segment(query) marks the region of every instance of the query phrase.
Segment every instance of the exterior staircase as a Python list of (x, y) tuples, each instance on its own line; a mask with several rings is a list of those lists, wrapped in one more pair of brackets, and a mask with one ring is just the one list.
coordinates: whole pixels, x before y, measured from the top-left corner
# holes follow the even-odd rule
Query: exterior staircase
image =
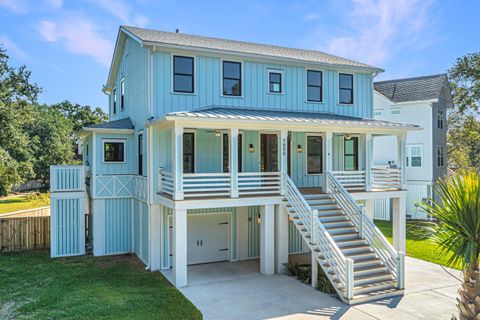
[(366, 214), (356, 203), (331, 173), (327, 173), (328, 184), (327, 193), (323, 194), (302, 194), (288, 176), (284, 177), (285, 194), (284, 203), (287, 212), (311, 250), (312, 253), (335, 288), (339, 296), (345, 303), (354, 304), (395, 296), (403, 295), (404, 279), (404, 254), (395, 250)]

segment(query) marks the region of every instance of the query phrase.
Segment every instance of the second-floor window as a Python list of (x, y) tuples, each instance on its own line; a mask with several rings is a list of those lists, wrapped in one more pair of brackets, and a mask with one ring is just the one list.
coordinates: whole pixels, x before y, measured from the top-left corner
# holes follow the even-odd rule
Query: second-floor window
[(242, 94), (241, 89), (242, 91), (241, 84), (241, 63), (239, 62), (223, 61), (223, 95), (228, 96), (241, 96)]
[(173, 59), (173, 91), (183, 93), (194, 93), (194, 57), (174, 56)]
[(183, 136), (183, 172), (186, 173), (194, 173), (194, 165), (195, 145), (194, 147), (195, 141), (194, 135), (193, 131), (188, 133), (184, 133)]
[(444, 122), (443, 121), (443, 111), (441, 110), (437, 110), (437, 128), (439, 129), (443, 129)]
[(268, 72), (269, 82), (269, 92), (272, 93), (282, 93), (282, 72), (280, 71), (275, 71), (271, 70)]
[(121, 89), (120, 87), (121, 91), (120, 93), (121, 97), (121, 110), (124, 110), (125, 106), (125, 80), (124, 77), (121, 81)]
[(444, 160), (444, 147), (440, 145), (438, 146), (437, 147), (437, 166), (439, 167), (443, 167), (445, 165)]
[(353, 76), (352, 74), (348, 74), (340, 73), (339, 76), (339, 103), (342, 104), (353, 104)]
[(316, 102), (322, 102), (323, 98), (322, 87), (322, 79), (323, 75), (321, 71), (309, 70), (307, 70), (307, 101)]
[(116, 88), (114, 88), (113, 91), (113, 114), (116, 114), (117, 104), (117, 95)]
[(406, 146), (406, 167), (422, 167), (423, 157), (423, 146), (420, 144), (410, 144)]
[(143, 175), (143, 134), (139, 134), (138, 137), (138, 175)]

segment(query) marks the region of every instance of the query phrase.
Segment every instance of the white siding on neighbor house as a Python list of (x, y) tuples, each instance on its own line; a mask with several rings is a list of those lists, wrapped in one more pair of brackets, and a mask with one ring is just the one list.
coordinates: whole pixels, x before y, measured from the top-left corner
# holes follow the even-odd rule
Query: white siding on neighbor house
[(431, 191), (431, 185), (425, 184), (408, 184), (407, 189), (408, 187), (407, 198), (407, 214), (413, 219), (427, 219), (430, 217), (426, 213), (422, 211), (418, 205), (422, 202), (422, 199), (431, 197), (432, 192)]

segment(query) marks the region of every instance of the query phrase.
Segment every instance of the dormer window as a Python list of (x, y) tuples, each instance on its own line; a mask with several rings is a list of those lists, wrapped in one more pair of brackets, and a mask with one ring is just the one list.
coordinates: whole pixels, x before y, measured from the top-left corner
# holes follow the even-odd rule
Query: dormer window
[(194, 57), (177, 56), (173, 56), (173, 91), (179, 93), (194, 93)]
[(223, 95), (228, 96), (241, 96), (242, 92), (241, 83), (241, 63), (239, 62), (223, 61), (222, 70), (223, 68)]
[(126, 79), (122, 78), (121, 83), (121, 91), (120, 96), (121, 94), (121, 110), (124, 110), (125, 106), (125, 80)]
[(339, 75), (339, 103), (342, 104), (353, 104), (353, 74), (349, 74), (341, 73)]
[(269, 70), (268, 74), (269, 84), (269, 93), (281, 93), (283, 92), (282, 83), (282, 71), (278, 70)]
[(113, 114), (116, 114), (117, 106), (117, 95), (116, 88), (114, 88), (113, 91)]

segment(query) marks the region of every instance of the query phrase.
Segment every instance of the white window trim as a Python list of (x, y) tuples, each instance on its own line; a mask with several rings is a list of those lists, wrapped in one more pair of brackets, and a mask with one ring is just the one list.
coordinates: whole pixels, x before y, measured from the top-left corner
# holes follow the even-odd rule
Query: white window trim
[[(305, 78), (304, 86), (305, 90), (304, 91), (305, 97), (304, 101), (306, 102), (304, 103), (320, 104), (324, 104), (325, 99), (324, 94), (324, 77), (325, 73), (323, 69), (311, 68), (304, 68), (304, 80)], [(320, 101), (312, 101), (308, 100), (308, 71), (318, 71), (322, 73), (321, 92), (322, 100)]]
[[(416, 168), (420, 169), (424, 167), (424, 149), (423, 144), (419, 143), (413, 143), (409, 144), (406, 144), (405, 157), (408, 158), (409, 158), (408, 165), (405, 166), (408, 168)], [(411, 160), (412, 156), (411, 151), (412, 147), (420, 147), (421, 153), (420, 158), (421, 156), (421, 166), (412, 166), (411, 163), (412, 163)]]
[[(125, 92), (125, 79), (124, 75), (121, 79), (120, 84), (120, 110), (123, 111), (126, 109)], [(123, 106), (122, 103), (122, 95), (123, 97)]]
[[(339, 72), (336, 72), (337, 90), (337, 105), (342, 106), (354, 106), (356, 100), (355, 97), (356, 89), (355, 82), (356, 78), (354, 73), (337, 71)], [(340, 82), (339, 78), (340, 74), (352, 75), (352, 103), (341, 103), (340, 100)]]
[[(279, 95), (285, 94), (284, 81), (284, 70), (282, 69), (267, 68), (267, 92), (268, 94)], [(281, 91), (279, 92), (274, 92), (270, 91), (270, 74), (272, 73), (276, 73), (281, 74)]]
[[(171, 94), (176, 95), (196, 95), (197, 93), (197, 89), (196, 91), (197, 85), (197, 56), (195, 55), (188, 54), (177, 52), (172, 52), (170, 61), (171, 63), (170, 71), (171, 87)], [(174, 89), (174, 57), (176, 56), (193, 58), (193, 73), (194, 71), (193, 78), (193, 92), (176, 92)]]
[[(126, 139), (122, 138), (114, 139), (116, 138), (112, 138), (110, 139), (102, 139), (102, 163), (105, 164), (126, 164), (127, 146)], [(105, 144), (108, 143), (123, 143), (124, 147), (123, 148), (124, 158), (123, 156), (124, 161), (105, 161)]]
[[(224, 58), (220, 59), (220, 96), (226, 98), (233, 98), (233, 99), (237, 98), (243, 99), (245, 96), (244, 75), (244, 62), (243, 60), (233, 59), (227, 59)], [(240, 78), (241, 91), (241, 95), (239, 96), (225, 95), (223, 93), (223, 63), (226, 62), (231, 62), (240, 63), (241, 73), (240, 72), (241, 80)]]
[[(356, 170), (347, 170), (350, 171), (354, 172), (358, 171), (361, 171), (361, 156), (364, 152), (365, 151), (360, 148), (362, 148), (362, 144), (361, 135), (359, 134), (350, 134), (351, 139), (352, 138), (356, 137), (358, 142), (357, 149), (357, 159), (358, 169)], [(345, 169), (345, 137), (343, 134), (342, 145), (342, 155), (341, 153), (342, 159), (342, 164), (343, 170), (341, 171), (348, 171), (346, 170)], [(333, 153), (332, 156), (333, 158)]]
[[(303, 151), (305, 159), (305, 174), (308, 176), (323, 176), (325, 173), (324, 166), (325, 160), (326, 162), (325, 153), (325, 137), (323, 133), (306, 133), (305, 135)], [(308, 137), (311, 136), (318, 136), (322, 137), (322, 167), (321, 169), (322, 173), (309, 173), (308, 170)], [(296, 148), (297, 147), (292, 145), (293, 150), (290, 152), (294, 152), (297, 153)], [(292, 159), (291, 161), (291, 165), (293, 163)]]
[[(117, 114), (118, 102), (117, 95), (117, 91), (116, 86), (115, 86), (112, 91), (113, 94), (111, 95), (113, 96), (112, 101), (112, 114), (115, 115)], [(115, 104), (115, 109), (114, 106), (114, 102)]]
[[(436, 148), (436, 157), (435, 159), (436, 163), (436, 167), (441, 168), (445, 167), (446, 165), (445, 153), (445, 149), (444, 145), (437, 145)], [(438, 153), (440, 147), (442, 149), (442, 153), (443, 165), (438, 165), (438, 161), (439, 157)]]

